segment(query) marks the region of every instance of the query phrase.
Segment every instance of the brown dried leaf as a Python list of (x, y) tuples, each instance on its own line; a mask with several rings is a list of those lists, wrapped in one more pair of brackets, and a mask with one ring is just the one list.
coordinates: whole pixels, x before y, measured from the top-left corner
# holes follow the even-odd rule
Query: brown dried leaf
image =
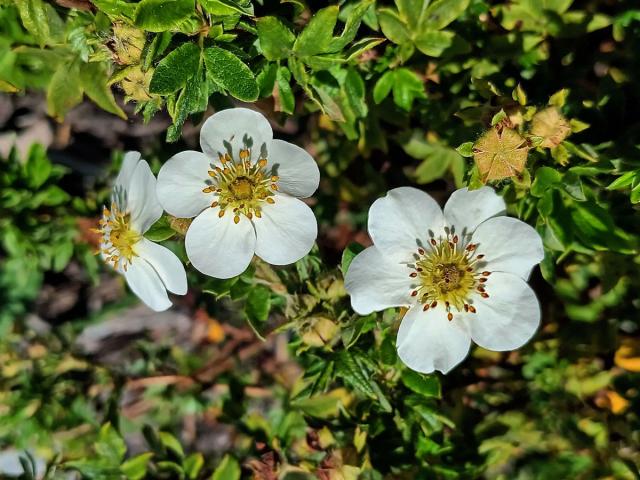
[(529, 148), (525, 139), (514, 130), (507, 128), (500, 129), (492, 128), (480, 137), (474, 146), (474, 160), (478, 167), (483, 182), (512, 177), (521, 173), (524, 169), (526, 162)]
[(552, 148), (557, 147), (571, 132), (571, 128), (567, 120), (560, 112), (557, 107), (552, 106), (536, 113), (532, 119), (531, 134), (540, 137), (544, 139), (540, 145), (541, 147)]

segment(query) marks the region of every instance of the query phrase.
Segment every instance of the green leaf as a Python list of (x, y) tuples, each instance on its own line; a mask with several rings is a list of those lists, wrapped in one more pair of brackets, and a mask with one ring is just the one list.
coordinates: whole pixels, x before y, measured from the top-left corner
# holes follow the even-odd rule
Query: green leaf
[(395, 71), (393, 86), (393, 96), (395, 104), (401, 108), (407, 111), (411, 109), (413, 102), (416, 98), (425, 98), (424, 87), (422, 79), (414, 72), (406, 68), (400, 68)]
[(158, 65), (155, 70), (149, 86), (149, 92), (157, 94), (169, 94), (174, 92), (185, 85), (188, 79), (196, 75), (200, 64), (200, 51), (199, 47), (192, 43), (184, 43), (166, 56)]
[(144, 235), (148, 239), (154, 242), (161, 242), (170, 238), (175, 235), (176, 231), (171, 228), (167, 215), (163, 215), (159, 220), (154, 223)]
[(426, 55), (436, 57), (440, 57), (445, 51), (453, 46), (457, 34), (450, 31), (426, 31), (418, 36), (414, 41), (417, 48)]
[(269, 60), (280, 60), (288, 57), (295, 40), (295, 35), (283, 24), (281, 20), (273, 16), (259, 18), (257, 21), (257, 28), (260, 47), (265, 57)]
[(365, 84), (361, 76), (355, 68), (349, 68), (344, 80), (344, 88), (349, 104), (358, 118), (362, 118), (366, 116), (368, 112), (365, 96)]
[(183, 463), (183, 468), (186, 474), (189, 479), (193, 480), (197, 479), (200, 472), (204, 464), (204, 458), (201, 452), (196, 453), (192, 454), (185, 459)]
[(373, 98), (375, 103), (378, 104), (380, 103), (388, 96), (392, 89), (394, 82), (394, 71), (388, 70), (379, 78), (374, 87), (373, 92)]
[(408, 369), (402, 372), (402, 382), (406, 387), (415, 392), (426, 397), (432, 397), (441, 398), (441, 391), (440, 382), (437, 376), (433, 375), (425, 375)]
[(599, 250), (604, 250), (608, 249), (623, 253), (631, 252), (632, 246), (629, 236), (623, 231), (616, 226), (608, 210), (592, 202), (581, 202), (579, 203), (574, 203), (571, 209), (571, 216), (576, 226), (576, 234), (582, 241), (585, 246)]
[(247, 102), (255, 101), (258, 97), (259, 90), (254, 75), (247, 65), (242, 62), (238, 57), (229, 51), (216, 47), (209, 47), (204, 52), (204, 58), (207, 71), (207, 76), (224, 88), (234, 97)]
[(300, 56), (310, 56), (322, 53), (327, 53), (333, 37), (333, 31), (337, 21), (339, 7), (334, 5), (320, 10), (314, 15), (309, 23), (295, 41), (293, 49), (296, 54)]
[(128, 480), (142, 480), (147, 474), (148, 463), (154, 454), (150, 452), (146, 452), (129, 459), (120, 466), (120, 471), (126, 476)]
[(162, 431), (158, 433), (159, 439), (163, 446), (175, 453), (180, 458), (184, 457), (184, 452), (182, 447), (180, 443), (176, 437), (167, 432), (162, 432)]
[(561, 184), (563, 175), (553, 168), (543, 166), (537, 169), (535, 173), (535, 179), (531, 187), (531, 194), (536, 197), (541, 198), (546, 194), (548, 190)]
[(116, 115), (125, 120), (127, 117), (123, 110), (117, 104), (108, 82), (108, 77), (105, 63), (91, 62), (90, 63), (82, 64), (80, 68), (80, 81), (83, 89), (87, 96), (96, 103), (99, 107), (108, 112)]
[(34, 143), (30, 149), (27, 161), (24, 167), (28, 185), (32, 188), (36, 189), (43, 185), (49, 177), (52, 171), (52, 165), (47, 157), (45, 149), (40, 144)]
[(290, 80), (291, 74), (287, 68), (283, 66), (278, 68), (276, 75), (276, 83), (278, 90), (278, 101), (276, 105), (276, 111), (282, 111), (286, 113), (293, 114), (295, 107), (295, 97), (289, 82)]
[(240, 465), (238, 463), (234, 458), (227, 454), (225, 455), (220, 463), (212, 475), (211, 480), (239, 480), (241, 473)]
[(464, 157), (469, 158), (473, 156), (473, 148), (474, 142), (465, 142), (457, 147), (456, 150), (460, 155)]
[(340, 36), (332, 38), (327, 51), (334, 53), (339, 52), (348, 44), (352, 42), (355, 38), (363, 17), (367, 11), (373, 4), (373, 0), (361, 0), (349, 13), (343, 31)]
[(194, 4), (193, 0), (142, 0), (138, 5), (135, 21), (136, 25), (148, 31), (155, 32), (160, 32), (178, 28), (180, 23), (195, 12)]
[(72, 62), (71, 65), (65, 64), (61, 64), (52, 76), (47, 89), (47, 106), (49, 115), (61, 121), (69, 110), (81, 102), (83, 92), (80, 82), (79, 67), (77, 62)]
[(344, 250), (342, 255), (341, 266), (340, 268), (343, 276), (347, 274), (348, 269), (351, 263), (357, 254), (363, 251), (365, 247), (358, 243), (352, 242)]
[(441, 30), (452, 22), (465, 12), (471, 0), (435, 0), (427, 9), (423, 18), (422, 27), (423, 29), (434, 30)]
[(246, 302), (245, 311), (250, 320), (254, 323), (263, 323), (267, 321), (271, 305), (271, 293), (269, 289), (263, 286), (256, 286), (249, 291)]
[(399, 45), (411, 42), (410, 34), (403, 20), (398, 15), (396, 11), (387, 8), (379, 9), (378, 18), (383, 34), (394, 43)]
[(16, 2), (22, 23), (27, 30), (33, 35), (40, 46), (42, 47), (46, 44), (58, 40), (63, 33), (64, 29), (64, 24), (53, 7), (42, 0), (20, 0)]
[(96, 454), (100, 457), (105, 460), (111, 465), (120, 465), (123, 458), (126, 452), (126, 445), (124, 441), (110, 423), (106, 423), (101, 427), (95, 447)]

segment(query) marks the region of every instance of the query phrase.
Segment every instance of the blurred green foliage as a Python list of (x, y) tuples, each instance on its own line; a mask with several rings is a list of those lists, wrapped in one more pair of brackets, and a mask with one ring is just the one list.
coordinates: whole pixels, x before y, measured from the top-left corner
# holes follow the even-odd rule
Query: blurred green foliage
[[(107, 189), (74, 197), (58, 185), (66, 172), (35, 145), (25, 159), (14, 153), (0, 161), (0, 449), (24, 450), (22, 479), (78, 472), (83, 478), (292, 479), (471, 478), (636, 478), (640, 477), (639, 308), (640, 97), (640, 10), (633, 1), (581, 0), (422, 0), (314, 2), (310, 1), (184, 0), (0, 0), (0, 90), (6, 92), (45, 91), (48, 113), (59, 121), (85, 97), (120, 118), (139, 114), (147, 121), (164, 109), (172, 119), (166, 139), (179, 142), (184, 122), (199, 122), (210, 107), (223, 108), (237, 101), (254, 102), (277, 124), (292, 123), (296, 142), (308, 144), (321, 167), (323, 180), (314, 207), (323, 231), (319, 248), (291, 268), (273, 269), (258, 261), (239, 278), (221, 281), (189, 273), (194, 290), (184, 304), (197, 339), (186, 342), (145, 331), (131, 340), (117, 363), (79, 348), (78, 340), (88, 329), (126, 313), (130, 301), (121, 299), (44, 329), (28, 319), (47, 276), (80, 264), (87, 285), (99, 275), (86, 227), (78, 223), (79, 216), (95, 217)], [(395, 348), (398, 311), (359, 317), (350, 310), (341, 278), (359, 246), (369, 203), (390, 187), (415, 182), (441, 198), (458, 186), (492, 184), (506, 199), (510, 213), (535, 226), (544, 239), (546, 258), (532, 280), (542, 306), (544, 325), (531, 343), (516, 353), (495, 353), (476, 348), (469, 359), (448, 376), (411, 373), (398, 361)], [(180, 251), (181, 222), (165, 216), (147, 235)], [(169, 153), (154, 152), (161, 162)]]

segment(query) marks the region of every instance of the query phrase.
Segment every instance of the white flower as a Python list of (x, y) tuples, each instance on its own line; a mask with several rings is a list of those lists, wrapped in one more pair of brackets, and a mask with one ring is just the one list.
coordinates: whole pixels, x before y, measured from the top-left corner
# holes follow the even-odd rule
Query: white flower
[(187, 282), (185, 270), (181, 262), (170, 250), (147, 239), (142, 235), (162, 216), (163, 210), (156, 196), (156, 180), (146, 161), (140, 159), (140, 152), (128, 152), (125, 156), (121, 170), (116, 179), (113, 189), (110, 208), (104, 208), (99, 231), (102, 235), (101, 244), (101, 254), (106, 263), (110, 264), (117, 272), (123, 274), (131, 290), (146, 304), (155, 311), (165, 310), (171, 306), (166, 290), (183, 296), (187, 291)]
[(375, 201), (369, 210), (368, 230), (374, 244), (356, 256), (346, 275), (346, 287), (354, 310), (362, 315), (400, 305), (409, 309), (402, 320), (397, 337), (397, 349), (401, 360), (412, 369), (426, 373), (436, 370), (446, 373), (466, 357), (472, 340), (486, 349), (498, 351), (512, 350), (525, 344), (537, 330), (540, 317), (539, 304), (533, 291), (526, 282), (531, 270), (544, 256), (541, 238), (533, 228), (520, 220), (504, 216), (505, 206), (503, 199), (488, 187), (472, 191), (461, 189), (452, 194), (443, 211), (432, 197), (416, 188), (403, 187), (390, 190), (386, 196)]
[(158, 176), (157, 196), (167, 213), (182, 218), (195, 217), (186, 234), (185, 245), (187, 254), (194, 267), (203, 273), (218, 278), (231, 278), (243, 272), (255, 254), (270, 264), (283, 265), (292, 263), (302, 258), (310, 251), (317, 236), (317, 222), (311, 209), (299, 199), (311, 196), (319, 185), (319, 170), (314, 160), (304, 149), (281, 140), (273, 139), (272, 129), (264, 116), (252, 110), (237, 108), (217, 112), (204, 123), (199, 137), (203, 152), (187, 151), (176, 154), (163, 165)]

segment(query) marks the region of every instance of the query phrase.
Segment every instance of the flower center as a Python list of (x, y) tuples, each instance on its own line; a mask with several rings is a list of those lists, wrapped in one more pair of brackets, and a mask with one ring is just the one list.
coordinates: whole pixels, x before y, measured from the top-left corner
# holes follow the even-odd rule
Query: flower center
[(125, 272), (129, 263), (131, 264), (133, 257), (137, 256), (135, 249), (135, 245), (142, 239), (142, 235), (131, 227), (130, 214), (120, 211), (113, 201), (110, 209), (104, 207), (103, 214), (98, 232), (102, 234), (102, 252), (105, 257), (105, 261), (113, 266), (117, 271), (121, 265)]
[(233, 155), (230, 145), (226, 145), (227, 152), (218, 156), (223, 167), (211, 165), (212, 169), (208, 173), (210, 178), (205, 182), (207, 186), (203, 189), (203, 193), (212, 193), (217, 198), (211, 203), (211, 208), (220, 207), (219, 216), (223, 217), (227, 210), (231, 210), (234, 216), (234, 223), (239, 223), (241, 214), (251, 220), (254, 216), (261, 219), (263, 202), (275, 203), (274, 195), (278, 188), (276, 183), (279, 178), (274, 175), (269, 175), (266, 168), (268, 162), (266, 156), (266, 148), (261, 150), (260, 158), (255, 162), (251, 161), (251, 152), (252, 140), (245, 136), (244, 141), (244, 146), (239, 152), (237, 159)]
[(449, 321), (453, 319), (452, 307), (459, 311), (475, 313), (476, 309), (471, 303), (471, 295), (477, 292), (484, 298), (490, 297), (486, 292), (486, 282), (490, 272), (481, 270), (483, 255), (477, 253), (477, 244), (468, 243), (465, 248), (460, 242), (458, 235), (447, 233), (446, 237), (437, 239), (432, 237), (427, 248), (418, 247), (416, 263), (409, 265), (412, 270), (410, 277), (416, 279), (416, 284), (412, 286), (411, 295), (417, 298), (423, 306), (423, 310), (434, 308), (440, 303), (444, 304)]

